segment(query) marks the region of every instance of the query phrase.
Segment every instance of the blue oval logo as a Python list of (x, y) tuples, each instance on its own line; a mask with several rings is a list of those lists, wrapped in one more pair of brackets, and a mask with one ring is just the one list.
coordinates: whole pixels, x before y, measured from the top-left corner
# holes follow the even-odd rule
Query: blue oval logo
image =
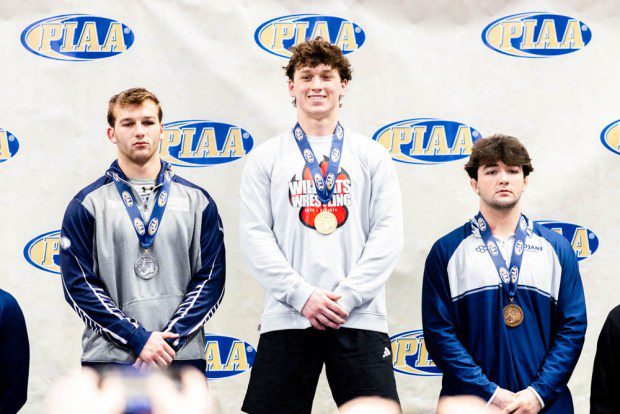
[(408, 375), (423, 376), (439, 376), (443, 374), (437, 367), (428, 353), (425, 343), (422, 330), (413, 330), (395, 335), (390, 338), (392, 351), (393, 366), (394, 371)]
[(361, 27), (350, 21), (338, 17), (314, 14), (298, 14), (279, 17), (268, 21), (260, 25), (256, 30), (254, 36), (256, 43), (264, 50), (277, 56), (287, 58), (291, 56), (290, 48), (308, 39), (313, 39), (319, 36), (342, 49), (344, 55), (350, 53), (361, 47), (365, 40), (365, 34)]
[(209, 333), (205, 335), (205, 354), (207, 367), (206, 370), (206, 375), (209, 380), (224, 378), (240, 374), (251, 369), (255, 358), (256, 352), (255, 348), (250, 344), (241, 340), (236, 338)]
[(536, 222), (565, 237), (570, 243), (579, 261), (580, 261), (589, 257), (595, 253), (599, 246), (599, 240), (594, 232), (582, 226), (573, 224), (548, 220), (535, 221)]
[(587, 25), (580, 21), (571, 17), (543, 12), (527, 12), (504, 17), (489, 24), (482, 32), (482, 40), (486, 46), (500, 53), (511, 56), (529, 58), (544, 58), (571, 53), (582, 49), (591, 41), (592, 35), (591, 31)]
[(202, 120), (185, 120), (165, 124), (164, 134), (160, 146), (160, 156), (175, 166), (190, 167), (202, 167), (230, 162), (241, 158), (252, 150), (254, 142), (252, 136), (242, 128), (224, 123)]
[(134, 35), (130, 28), (124, 24), (113, 19), (83, 14), (68, 14), (51, 17), (37, 21), (26, 28), (21, 35), (21, 41), (23, 46), (32, 53), (46, 58), (67, 61), (83, 61), (106, 58), (120, 54), (128, 50), (134, 42)]
[(471, 127), (459, 122), (428, 118), (413, 118), (392, 123), (381, 128), (374, 134), (373, 138), (387, 148), (393, 160), (413, 164), (437, 164), (461, 159), (469, 156), (474, 142), (482, 137), (478, 131)]
[(55, 230), (39, 235), (28, 242), (23, 251), (24, 256), (29, 263), (38, 269), (53, 273), (60, 274), (60, 258), (59, 254), (60, 250), (60, 230)]
[(0, 163), (4, 162), (13, 157), (18, 152), (19, 148), (19, 142), (13, 134), (6, 130), (0, 128)]
[(614, 153), (620, 155), (620, 120), (617, 120), (605, 127), (600, 136), (601, 142), (605, 147)]

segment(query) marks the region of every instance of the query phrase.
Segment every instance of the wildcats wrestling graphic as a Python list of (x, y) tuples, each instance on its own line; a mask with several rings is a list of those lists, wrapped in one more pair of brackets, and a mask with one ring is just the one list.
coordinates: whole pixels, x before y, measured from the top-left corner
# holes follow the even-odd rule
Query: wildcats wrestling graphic
[[(336, 186), (331, 201), (327, 204), (322, 204), (317, 195), (311, 173), (308, 167), (304, 166), (301, 176), (301, 179), (294, 175), (289, 184), (289, 199), (290, 203), (293, 208), (300, 208), (299, 217), (302, 223), (309, 228), (315, 229), (314, 219), (321, 211), (327, 211), (335, 215), (337, 222), (337, 228), (341, 227), (347, 221), (349, 213), (348, 208), (351, 204), (351, 181), (348, 173), (341, 167), (334, 181), (329, 179), (333, 177), (326, 177), (326, 186)], [(320, 164), (321, 172), (325, 176), (326, 171), (329, 159), (326, 156)]]

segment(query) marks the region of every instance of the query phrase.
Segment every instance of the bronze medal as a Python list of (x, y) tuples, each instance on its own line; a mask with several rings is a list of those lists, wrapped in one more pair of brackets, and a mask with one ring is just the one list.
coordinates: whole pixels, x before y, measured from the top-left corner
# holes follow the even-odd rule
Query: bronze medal
[(320, 233), (326, 235), (333, 233), (337, 227), (337, 220), (336, 216), (332, 213), (326, 210), (322, 211), (315, 217), (314, 222), (315, 229)]
[(522, 308), (515, 304), (511, 303), (503, 308), (503, 312), (504, 316), (505, 324), (510, 327), (517, 327), (523, 322), (524, 318), (524, 314)]

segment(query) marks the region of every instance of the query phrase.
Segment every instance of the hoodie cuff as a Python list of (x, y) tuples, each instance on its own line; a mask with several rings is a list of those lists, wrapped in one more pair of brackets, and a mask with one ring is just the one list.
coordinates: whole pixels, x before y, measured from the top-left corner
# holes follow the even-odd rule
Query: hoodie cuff
[(334, 293), (338, 294), (342, 297), (337, 300), (337, 304), (343, 308), (346, 312), (350, 314), (353, 309), (361, 305), (361, 300), (355, 294), (348, 290), (339, 286), (334, 290)]
[(133, 352), (137, 358), (140, 354), (144, 346), (148, 340), (152, 332), (145, 330), (141, 325), (135, 329), (128, 341), (128, 345)]

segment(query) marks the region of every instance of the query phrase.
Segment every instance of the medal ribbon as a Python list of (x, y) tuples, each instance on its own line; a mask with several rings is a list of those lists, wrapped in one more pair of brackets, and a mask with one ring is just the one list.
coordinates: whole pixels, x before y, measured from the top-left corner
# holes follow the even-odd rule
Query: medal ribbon
[(491, 231), (486, 221), (479, 211), (476, 219), (479, 230), (488, 252), (496, 268), (504, 290), (508, 295), (512, 304), (517, 288), (525, 245), (527, 222), (523, 215), (520, 216), (515, 232), (515, 240), (508, 271), (506, 267), (506, 262), (492, 235)]
[(162, 218), (166, 208), (171, 184), (171, 171), (170, 164), (162, 161), (162, 168), (165, 172), (158, 177), (158, 184), (163, 184), (147, 225), (142, 218), (131, 187), (115, 173), (111, 174), (122, 201), (130, 218), (141, 245), (146, 251), (153, 243), (160, 226)]
[(332, 136), (332, 143), (329, 160), (325, 176), (323, 176), (319, 163), (301, 126), (297, 123), (293, 129), (294, 136), (300, 151), (312, 176), (318, 198), (324, 204), (329, 204), (335, 189), (335, 185), (341, 158), (344, 138), (344, 128), (338, 123)]

